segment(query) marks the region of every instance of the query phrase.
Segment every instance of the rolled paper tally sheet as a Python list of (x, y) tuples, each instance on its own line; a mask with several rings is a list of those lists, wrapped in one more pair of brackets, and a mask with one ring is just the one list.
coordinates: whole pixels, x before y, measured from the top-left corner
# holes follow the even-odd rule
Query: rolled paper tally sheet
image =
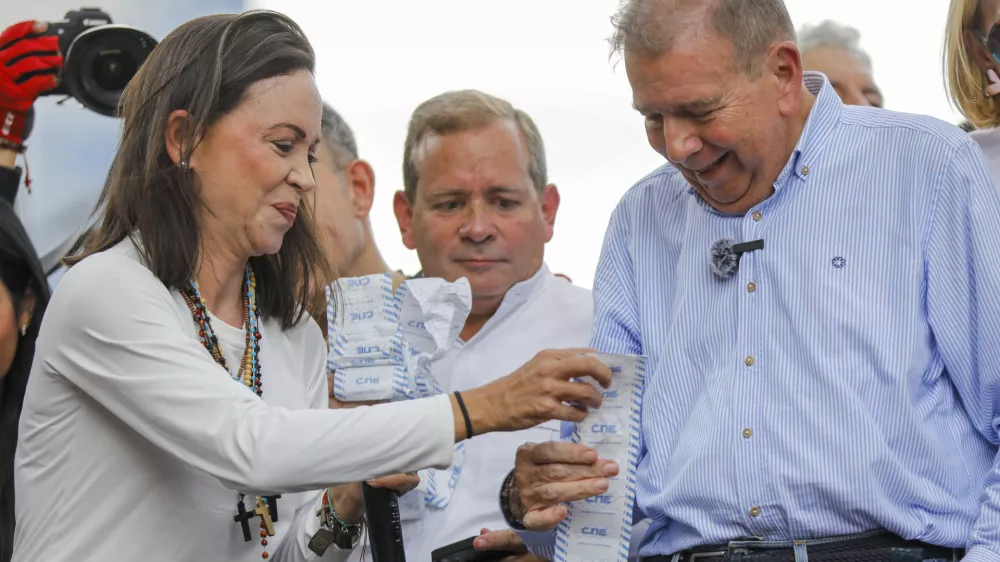
[(342, 333), (337, 335), (332, 363), (335, 374), (334, 379), (334, 394), (337, 399), (345, 402), (402, 399), (411, 397), (405, 362), (403, 341), (401, 332), (397, 329), (390, 337), (374, 336), (364, 333), (354, 338)]
[(393, 294), (391, 274), (383, 274), (341, 279), (327, 287), (328, 301), (327, 316), (330, 347), (328, 367), (334, 374), (334, 395), (340, 401), (399, 400), (433, 396), (441, 392), (429, 370), (429, 365), (453, 347), (471, 309), (471, 289), (467, 280), (463, 278), (451, 283), (435, 278), (423, 278), (404, 281)]
[(406, 351), (406, 364), (413, 394), (419, 398), (440, 394), (441, 390), (430, 370), (430, 365), (453, 348), (457, 342), (471, 309), (471, 287), (464, 277), (452, 283), (436, 278), (420, 278), (404, 281), (395, 294), (400, 306), (399, 324)]
[[(413, 397), (420, 398), (440, 394), (442, 391), (430, 368), (431, 364), (442, 357), (456, 345), (471, 308), (471, 287), (464, 277), (453, 283), (434, 278), (409, 279), (401, 284), (396, 294), (400, 301), (400, 325), (406, 350), (408, 375)], [(461, 475), (465, 457), (465, 442), (455, 445), (451, 467), (443, 470), (429, 469), (420, 472), (421, 483), (418, 489), (423, 495), (426, 506), (433, 509), (443, 509), (448, 506), (451, 497)]]
[[(328, 366), (334, 373), (334, 396), (341, 401), (398, 400), (429, 397), (442, 392), (429, 366), (455, 347), (471, 308), (471, 287), (464, 277), (451, 284), (439, 278), (420, 278), (404, 281), (393, 294), (391, 274), (340, 279), (327, 288), (328, 302), (327, 315), (330, 350)], [(417, 492), (423, 495), (424, 503), (431, 508), (442, 509), (447, 506), (461, 474), (465, 456), (464, 442), (455, 446), (452, 465), (446, 470), (421, 470), (421, 483)], [(401, 516), (406, 517), (408, 509), (401, 508)], [(344, 302), (338, 314), (337, 303)]]
[(399, 319), (398, 303), (393, 293), (392, 278), (390, 274), (378, 274), (361, 277), (339, 279), (327, 287), (328, 317), (329, 327), (334, 329), (336, 334), (347, 334), (354, 337), (363, 334), (370, 334), (376, 336), (388, 336), (397, 331)]
[(353, 278), (342, 278), (326, 287), (327, 305), (328, 351), (328, 365), (333, 372), (338, 362), (349, 362), (350, 358), (344, 360), (349, 345), (358, 347), (373, 343), (378, 347), (378, 353), (363, 353), (362, 357), (370, 355), (377, 358), (382, 349), (379, 345), (398, 331), (398, 311), (396, 302), (392, 292), (392, 275), (385, 274)]
[(646, 361), (645, 356), (597, 354), (596, 357), (609, 366), (613, 374), (611, 388), (604, 389), (588, 378), (602, 394), (601, 408), (590, 409), (584, 421), (576, 424), (569, 440), (595, 448), (599, 458), (616, 460), (619, 467), (618, 475), (609, 479), (609, 488), (604, 494), (568, 503), (568, 516), (557, 526), (554, 562), (628, 562), (632, 528), (632, 515), (635, 497), (635, 476), (640, 444), (640, 416)]
[(397, 396), (397, 380), (406, 377), (402, 343), (399, 328), (399, 311), (398, 302), (393, 294), (392, 277), (389, 273), (360, 277), (339, 279), (327, 288), (328, 302), (328, 339), (331, 345), (328, 362), (329, 368), (334, 371), (334, 395), (339, 401), (391, 400)]

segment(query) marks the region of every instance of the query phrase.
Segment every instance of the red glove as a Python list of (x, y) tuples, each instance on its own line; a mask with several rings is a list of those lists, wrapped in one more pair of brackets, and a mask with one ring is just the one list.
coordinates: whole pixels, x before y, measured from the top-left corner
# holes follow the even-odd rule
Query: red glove
[(44, 23), (37, 26), (35, 21), (25, 21), (10, 26), (0, 34), (0, 138), (16, 145), (23, 144), (24, 120), (25, 114), (42, 92), (56, 88), (63, 61), (58, 46), (58, 36), (37, 37), (38, 29), (44, 29)]

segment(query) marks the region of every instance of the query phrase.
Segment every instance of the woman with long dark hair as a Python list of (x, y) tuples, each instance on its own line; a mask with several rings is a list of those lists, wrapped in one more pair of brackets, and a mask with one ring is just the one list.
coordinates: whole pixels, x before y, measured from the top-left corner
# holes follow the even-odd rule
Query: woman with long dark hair
[(600, 395), (591, 384), (569, 380), (587, 374), (608, 384), (611, 374), (602, 363), (575, 350), (545, 353), (512, 374), (480, 388), (437, 397), (348, 410), (327, 410), (326, 342), (309, 312), (321, 298), (328, 268), (311, 227), (310, 205), (301, 204), (315, 186), (311, 166), (319, 139), (322, 105), (313, 75), (314, 52), (299, 27), (285, 16), (267, 11), (205, 16), (183, 24), (160, 41), (126, 89), (120, 108), (124, 130), (103, 192), (98, 223), (54, 294), (40, 332), (21, 417), (15, 467), (17, 501), (14, 561), (206, 561), (343, 559), (359, 536), (356, 526), (346, 524), (320, 490), (333, 485), (449, 464), (455, 442), (483, 432), (523, 429), (550, 419), (582, 420), (585, 410), (565, 403), (599, 405)]
[(0, 161), (0, 562), (10, 561), (12, 551), (15, 521), (14, 483), (13, 472), (18, 423), (35, 348), (35, 343), (43, 315), (49, 300), (49, 288), (36, 252), (12, 207), (20, 175), (17, 169), (9, 168)]

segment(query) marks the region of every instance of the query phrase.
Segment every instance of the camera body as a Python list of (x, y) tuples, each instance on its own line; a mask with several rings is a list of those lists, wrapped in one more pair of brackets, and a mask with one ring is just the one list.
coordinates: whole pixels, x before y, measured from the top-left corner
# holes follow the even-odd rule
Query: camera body
[(67, 12), (62, 21), (50, 22), (44, 36), (56, 36), (64, 60), (60, 83), (58, 87), (43, 94), (72, 96), (88, 109), (107, 116), (114, 115), (123, 90), (158, 42), (148, 34), (130, 26), (114, 24), (111, 17), (101, 9), (84, 7), (80, 9)]

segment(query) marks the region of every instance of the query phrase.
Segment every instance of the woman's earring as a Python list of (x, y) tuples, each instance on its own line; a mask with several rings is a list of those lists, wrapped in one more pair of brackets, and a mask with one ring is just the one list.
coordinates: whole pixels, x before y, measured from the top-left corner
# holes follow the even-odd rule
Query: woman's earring
[(26, 324), (24, 325), (22, 325), (20, 329), (20, 333), (22, 337), (26, 336), (27, 331), (28, 329), (28, 325)]
[(993, 69), (988, 69), (986, 73), (989, 83), (990, 83), (985, 90), (984, 94), (988, 97), (992, 97), (1000, 94), (1000, 78)]

